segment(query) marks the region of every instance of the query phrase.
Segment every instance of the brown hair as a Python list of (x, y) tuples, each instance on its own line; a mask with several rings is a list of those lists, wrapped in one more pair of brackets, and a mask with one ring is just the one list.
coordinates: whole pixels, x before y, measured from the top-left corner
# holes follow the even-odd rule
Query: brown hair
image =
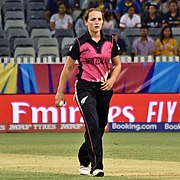
[[(103, 13), (101, 11), (96, 8), (89, 8), (91, 9), (87, 9), (84, 14), (83, 16), (83, 20), (86, 21), (87, 21), (89, 17), (89, 13), (93, 11), (97, 11)], [(103, 14), (102, 15), (103, 17)]]

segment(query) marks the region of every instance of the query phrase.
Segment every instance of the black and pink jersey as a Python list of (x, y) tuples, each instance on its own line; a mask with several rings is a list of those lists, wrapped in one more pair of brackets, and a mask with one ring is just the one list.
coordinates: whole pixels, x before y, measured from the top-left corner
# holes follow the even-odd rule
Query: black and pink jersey
[(114, 37), (103, 33), (101, 33), (101, 40), (97, 43), (91, 39), (89, 32), (86, 32), (86, 33), (82, 35), (75, 40), (74, 45), (70, 47), (68, 55), (74, 60), (78, 60), (79, 64), (79, 72), (77, 76), (78, 79), (82, 79), (91, 82), (101, 82), (106, 81), (108, 77), (112, 66), (111, 59), (112, 58), (118, 55), (119, 55), (119, 48), (114, 39)]

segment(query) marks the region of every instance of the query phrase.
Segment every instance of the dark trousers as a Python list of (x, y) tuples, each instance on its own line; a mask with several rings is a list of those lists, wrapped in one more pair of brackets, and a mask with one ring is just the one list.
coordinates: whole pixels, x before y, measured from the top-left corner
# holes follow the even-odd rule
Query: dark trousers
[(92, 82), (88, 82), (83, 80), (79, 80), (76, 85), (76, 100), (85, 124), (85, 141), (82, 145), (79, 150), (78, 157), (81, 165), (88, 166), (91, 162), (91, 171), (95, 170), (96, 169), (103, 169), (103, 152), (102, 137), (104, 133), (105, 126), (107, 125), (108, 114), (109, 108), (109, 103), (113, 93), (113, 91), (100, 91), (101, 83)]

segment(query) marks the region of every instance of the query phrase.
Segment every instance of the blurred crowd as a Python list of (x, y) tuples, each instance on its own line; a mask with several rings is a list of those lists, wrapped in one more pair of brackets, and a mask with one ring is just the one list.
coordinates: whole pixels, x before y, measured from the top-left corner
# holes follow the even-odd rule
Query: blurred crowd
[[(47, 0), (46, 13), (46, 17), (49, 22), (51, 31), (55, 32), (58, 29), (74, 29), (77, 36), (81, 34), (82, 30), (86, 31), (86, 26), (84, 25), (83, 16), (84, 11), (89, 8), (94, 7), (102, 11), (104, 15), (104, 23), (103, 27), (104, 31), (110, 32), (115, 35), (115, 37), (121, 49), (120, 55), (156, 55), (154, 56), (163, 55), (179, 55), (179, 46), (180, 42), (179, 38), (174, 38), (172, 29), (176, 28), (180, 30), (180, 1), (176, 0), (119, 0), (86, 0), (82, 1), (76, 0)], [(135, 31), (131, 31), (131, 35), (133, 38), (129, 41), (125, 31), (130, 28), (135, 29), (139, 29), (139, 34), (136, 34)], [(158, 36), (151, 37), (151, 34), (149, 34), (149, 29), (155, 29), (156, 27), (159, 32)], [(180, 31), (179, 34), (175, 34), (176, 36), (180, 36)]]
[(96, 8), (103, 12), (104, 20), (103, 27), (103, 31), (114, 36), (120, 48), (119, 55), (142, 56), (180, 56), (180, 0), (99, 0), (0, 0), (1, 11), (0, 22), (1, 26), (0, 31), (0, 57), (41, 57), (48, 56), (59, 57), (61, 59), (67, 55), (68, 49), (76, 37), (87, 31), (83, 18), (84, 12), (89, 8)]

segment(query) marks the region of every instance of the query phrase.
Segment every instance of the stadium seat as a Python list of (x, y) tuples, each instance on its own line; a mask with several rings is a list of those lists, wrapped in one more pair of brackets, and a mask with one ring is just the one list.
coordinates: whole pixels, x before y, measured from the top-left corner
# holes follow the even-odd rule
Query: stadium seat
[(177, 28), (172, 28), (172, 32), (173, 36), (175, 35), (179, 35), (180, 37), (180, 26), (179, 28), (175, 27)]
[(140, 28), (124, 28), (126, 29), (122, 32), (121, 33), (122, 37), (124, 37), (127, 45), (127, 54), (130, 55), (131, 55), (131, 51), (133, 42), (135, 38), (140, 37)]
[(149, 28), (148, 36), (149, 36), (155, 40), (160, 37), (160, 36), (162, 29), (163, 28)]
[(0, 38), (6, 38), (7, 36), (6, 37), (6, 32), (2, 29), (0, 27)]
[(178, 35), (173, 35), (174, 39), (176, 39), (177, 42), (180, 47), (180, 34)]
[(83, 11), (79, 10), (73, 10), (72, 14), (73, 22), (75, 22), (81, 13)]
[(51, 47), (43, 46), (45, 47), (40, 47), (38, 50), (37, 56), (41, 58), (44, 57), (59, 57), (59, 51), (57, 47)]
[(27, 27), (29, 34), (31, 34), (32, 29), (39, 28), (37, 29), (41, 28), (44, 29), (45, 28), (49, 28), (47, 21), (44, 19), (30, 19), (27, 23)]
[(9, 40), (6, 38), (0, 38), (0, 47), (8, 47), (9, 49)]
[(79, 36), (86, 32), (88, 30), (86, 28), (82, 28), (80, 29), (75, 29), (76, 36)]
[(7, 11), (23, 11), (24, 10), (23, 7), (22, 3), (18, 2), (8, 2), (4, 4), (3, 9), (3, 14), (5, 15)]
[(43, 46), (52, 47), (53, 46), (58, 48), (58, 42), (56, 38), (41, 38), (38, 40), (37, 49), (38, 49)]
[(173, 36), (176, 40), (177, 41), (179, 46), (180, 46), (180, 28), (172, 28), (172, 32)]
[(8, 20), (23, 20), (24, 22), (24, 13), (21, 11), (7, 11), (5, 15), (4, 16), (4, 22), (6, 22)]
[(12, 29), (16, 28), (17, 30), (17, 28), (21, 29), (25, 29), (25, 25), (24, 20), (7, 20), (5, 23), (4, 29), (6, 32), (10, 29)]
[(28, 4), (29, 3), (36, 3), (37, 2), (46, 3), (45, 0), (26, 0)]
[(35, 58), (35, 53), (34, 48), (30, 47), (17, 47), (14, 52), (14, 58), (17, 59), (19, 57), (30, 57)]
[(4, 0), (3, 3), (3, 4), (10, 3), (22, 3), (24, 1), (20, 0)]
[(8, 47), (0, 47), (0, 57), (10, 57), (10, 51)]
[(33, 48), (34, 47), (34, 43), (32, 39), (30, 38), (16, 38), (14, 41), (14, 48), (13, 46), (14, 50), (18, 47), (32, 47)]
[(75, 35), (73, 29), (57, 29), (57, 31), (55, 33), (55, 37), (57, 38), (59, 46), (60, 49), (61, 47), (61, 43), (63, 38), (66, 37), (75, 37)]
[(112, 29), (108, 29), (104, 28), (101, 30), (106, 34), (112, 34)]
[[(135, 37), (140, 36), (140, 28), (125, 28), (124, 32), (124, 36), (127, 36), (125, 37), (130, 36), (134, 36)], [(123, 33), (123, 32), (122, 31), (122, 33)]]
[(55, 33), (55, 37), (75, 37), (75, 35), (73, 29), (57, 29)]
[(68, 52), (70, 47), (73, 43), (75, 39), (74, 37), (65, 37), (62, 39), (61, 48), (61, 52), (60, 53), (62, 57), (66, 56)]
[(26, 21), (29, 22), (30, 19), (44, 19), (45, 17), (45, 11), (28, 11), (27, 13), (27, 17)]
[(31, 33), (30, 37), (33, 39), (34, 43), (35, 52), (37, 52), (38, 42), (39, 39), (42, 38), (50, 38), (51, 37), (50, 30), (47, 28), (43, 29), (33, 29)]
[(45, 10), (46, 7), (44, 2), (29, 2), (27, 5), (27, 11), (40, 11)]
[(7, 36), (9, 40), (10, 44), (10, 50), (12, 54), (14, 50), (14, 48), (13, 50), (14, 44), (14, 40), (17, 38), (27, 38), (28, 37), (28, 33), (26, 29), (11, 29), (7, 32)]

